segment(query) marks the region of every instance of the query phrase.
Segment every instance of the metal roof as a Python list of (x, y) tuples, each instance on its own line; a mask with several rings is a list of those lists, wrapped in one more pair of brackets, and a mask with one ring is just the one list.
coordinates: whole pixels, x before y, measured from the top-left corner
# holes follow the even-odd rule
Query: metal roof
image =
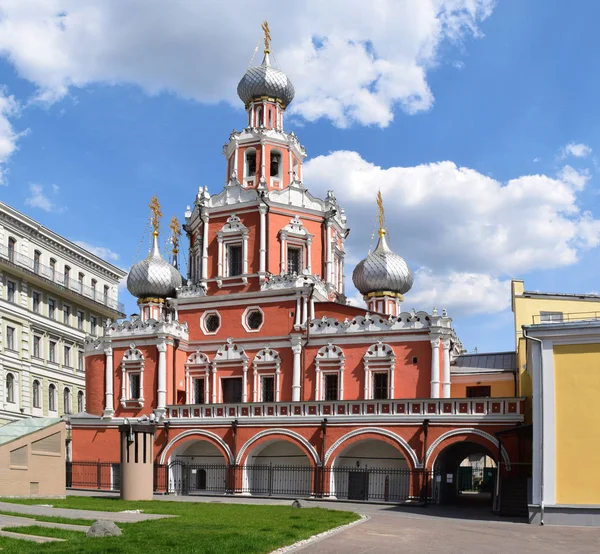
[(510, 352), (466, 354), (457, 357), (451, 366), (451, 373), (457, 374), (474, 373), (516, 372), (517, 368), (516, 356), (516, 352), (512, 351)]
[(7, 443), (55, 424), (59, 423), (63, 420), (59, 418), (47, 418), (29, 418), (12, 422), (0, 427), (0, 445)]

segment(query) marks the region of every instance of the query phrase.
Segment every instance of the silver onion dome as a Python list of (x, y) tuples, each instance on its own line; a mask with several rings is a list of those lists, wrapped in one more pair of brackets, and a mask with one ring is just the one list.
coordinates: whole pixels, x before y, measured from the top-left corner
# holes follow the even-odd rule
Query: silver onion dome
[(294, 98), (295, 92), (293, 85), (287, 75), (282, 71), (271, 66), (268, 52), (265, 52), (265, 56), (261, 65), (248, 68), (248, 69), (238, 85), (237, 90), (238, 95), (246, 106), (254, 99), (264, 97), (279, 99), (282, 103), (284, 107), (288, 106)]
[(387, 243), (384, 231), (380, 231), (380, 237), (376, 249), (364, 259), (358, 263), (353, 272), (352, 279), (355, 286), (363, 296), (377, 292), (389, 292), (403, 295), (412, 288), (414, 278), (412, 272), (403, 258), (391, 251)]
[(182, 285), (182, 278), (177, 268), (172, 265), (162, 258), (159, 249), (157, 236), (155, 235), (153, 241), (153, 247), (151, 252), (148, 257), (133, 265), (130, 270), (127, 280), (127, 288), (132, 295), (138, 298), (163, 298), (175, 296), (175, 289)]

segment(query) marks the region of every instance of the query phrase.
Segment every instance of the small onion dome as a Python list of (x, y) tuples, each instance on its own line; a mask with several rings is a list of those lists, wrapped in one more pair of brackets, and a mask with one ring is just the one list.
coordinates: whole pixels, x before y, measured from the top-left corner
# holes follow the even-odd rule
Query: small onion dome
[(352, 277), (354, 285), (363, 296), (367, 296), (373, 293), (387, 293), (401, 296), (410, 290), (413, 284), (413, 274), (403, 258), (391, 251), (387, 244), (384, 230), (382, 228), (376, 249), (364, 259), (358, 263), (353, 272)]
[(271, 66), (268, 52), (265, 52), (265, 56), (261, 65), (248, 68), (248, 69), (238, 85), (237, 90), (238, 95), (246, 106), (254, 99), (265, 97), (279, 99), (282, 103), (284, 108), (288, 106), (294, 98), (295, 92), (293, 85), (287, 75), (283, 72)]
[(159, 251), (157, 235), (155, 233), (153, 241), (153, 247), (151, 252), (148, 257), (132, 266), (127, 279), (127, 288), (132, 295), (138, 298), (160, 298), (173, 297), (175, 294), (175, 289), (182, 285), (182, 278), (177, 268), (172, 265), (163, 259)]

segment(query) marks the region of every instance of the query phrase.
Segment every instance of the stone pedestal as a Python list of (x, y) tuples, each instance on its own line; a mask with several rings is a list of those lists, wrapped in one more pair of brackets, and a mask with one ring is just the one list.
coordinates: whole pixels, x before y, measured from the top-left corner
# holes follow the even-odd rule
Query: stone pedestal
[(153, 469), (154, 465), (153, 448), (156, 425), (149, 423), (136, 423), (119, 425), (121, 441), (121, 499), (126, 500), (151, 500), (153, 495)]

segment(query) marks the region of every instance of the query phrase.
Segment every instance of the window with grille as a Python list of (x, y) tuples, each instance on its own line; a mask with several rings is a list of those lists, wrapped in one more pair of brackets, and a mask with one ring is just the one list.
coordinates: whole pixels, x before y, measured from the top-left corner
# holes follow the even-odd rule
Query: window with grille
[(266, 376), (262, 378), (262, 402), (274, 402), (275, 398), (274, 381), (274, 377), (270, 376)]
[(300, 274), (302, 270), (302, 248), (296, 247), (288, 247), (287, 256), (288, 274)]
[(220, 317), (217, 313), (212, 313), (205, 316), (204, 321), (204, 325), (208, 333), (216, 333), (220, 327)]
[(242, 274), (242, 245), (229, 245), (227, 248), (228, 276), (236, 276)]
[(140, 373), (129, 373), (129, 387), (130, 399), (136, 399), (140, 398)]
[(466, 398), (488, 397), (492, 396), (491, 395), (491, 386), (466, 386)]
[(324, 399), (327, 401), (333, 401), (338, 400), (338, 374), (324, 374)]
[(377, 400), (388, 399), (388, 373), (373, 373), (373, 399)]
[(252, 330), (258, 330), (261, 326), (263, 322), (263, 313), (259, 310), (253, 310), (248, 313), (246, 319), (248, 328)]
[(205, 397), (205, 378), (194, 378), (193, 381), (193, 392), (194, 390), (193, 403), (196, 404), (203, 404)]

